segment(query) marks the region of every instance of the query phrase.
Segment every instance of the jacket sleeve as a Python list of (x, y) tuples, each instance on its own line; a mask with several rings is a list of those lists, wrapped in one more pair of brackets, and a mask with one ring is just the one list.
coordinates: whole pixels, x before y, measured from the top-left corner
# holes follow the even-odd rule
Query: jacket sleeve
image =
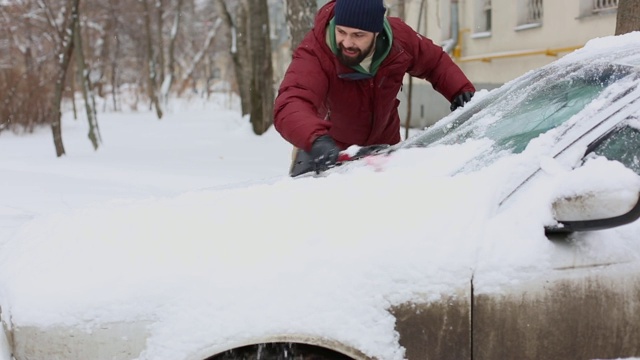
[(329, 85), (327, 76), (320, 61), (312, 49), (312, 39), (309, 33), (300, 46), (295, 51), (291, 62), (280, 85), (274, 106), (274, 125), (276, 129), (284, 138), (295, 146), (306, 151), (310, 150), (312, 142), (321, 135), (328, 133), (331, 123), (321, 115)]
[(407, 25), (398, 19), (394, 25), (394, 32), (411, 35), (402, 37), (403, 44), (411, 53), (413, 57), (413, 63), (408, 72), (412, 76), (427, 80), (431, 83), (434, 89), (441, 93), (450, 103), (456, 95), (466, 91), (476, 91), (473, 85), (462, 71), (453, 61), (449, 55), (439, 46), (435, 44), (429, 39), (416, 32)]

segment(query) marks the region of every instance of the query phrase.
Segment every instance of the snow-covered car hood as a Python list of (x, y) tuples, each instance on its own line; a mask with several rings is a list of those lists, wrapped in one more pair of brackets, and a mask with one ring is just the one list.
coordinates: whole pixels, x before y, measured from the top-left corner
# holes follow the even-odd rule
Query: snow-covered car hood
[[(434, 167), (394, 167), (392, 158), (383, 173), (372, 167), (316, 179), (286, 179), (271, 185), (260, 185), (243, 189), (193, 192), (173, 198), (107, 204), (34, 220), (2, 247), (1, 269), (4, 301), (12, 322), (24, 326), (76, 326), (89, 331), (103, 323), (142, 321), (149, 322), (146, 358), (173, 359), (207, 348), (214, 353), (269, 334), (311, 335), (351, 344), (370, 356), (384, 359), (402, 359), (403, 351), (397, 343), (393, 317), (387, 310), (390, 306), (410, 301), (431, 301), (465, 288), (476, 270), (484, 272), (483, 283), (476, 285), (478, 291), (499, 291), (503, 284), (512, 284), (552, 268), (554, 245), (544, 237), (543, 227), (551, 218), (550, 202), (554, 187), (533, 189), (527, 199), (509, 211), (497, 212), (500, 184), (511, 172), (508, 160), (472, 174), (444, 176), (436, 170), (444, 155), (471, 150), (477, 145), (471, 143), (430, 149), (414, 149), (396, 153), (400, 160), (434, 159)], [(622, 254), (627, 258), (639, 256), (640, 249), (635, 238), (639, 227), (632, 226), (627, 237), (605, 246), (597, 238), (584, 249), (611, 260)], [(593, 166), (593, 173), (614, 172), (629, 177), (628, 170), (609, 161)], [(175, 334), (189, 334), (187, 339)]]

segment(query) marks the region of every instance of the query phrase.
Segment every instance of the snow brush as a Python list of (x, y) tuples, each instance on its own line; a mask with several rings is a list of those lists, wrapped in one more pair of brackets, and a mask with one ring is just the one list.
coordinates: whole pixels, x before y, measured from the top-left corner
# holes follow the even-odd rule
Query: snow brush
[[(340, 152), (336, 163), (328, 168), (330, 169), (348, 162), (387, 152), (385, 150), (390, 146), (382, 144), (384, 145), (372, 145), (361, 147), (353, 146), (346, 150)], [(312, 157), (305, 150), (298, 149), (289, 173), (290, 177), (296, 177), (309, 172), (314, 172), (315, 170)]]

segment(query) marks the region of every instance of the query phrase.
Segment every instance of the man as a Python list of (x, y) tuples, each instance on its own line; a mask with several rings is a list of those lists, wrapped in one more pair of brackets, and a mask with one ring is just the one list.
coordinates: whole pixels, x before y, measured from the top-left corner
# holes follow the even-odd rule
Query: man
[(451, 103), (452, 111), (470, 100), (476, 90), (460, 69), (440, 47), (416, 32), (398, 18), (385, 17), (386, 10), (382, 0), (332, 0), (320, 9), (316, 17), (314, 27), (305, 37), (294, 53), (292, 60), (281, 83), (274, 107), (274, 125), (278, 132), (297, 149), (301, 149), (308, 153), (313, 170), (320, 172), (336, 163), (340, 151), (352, 145), (364, 146), (378, 144), (394, 145), (400, 141), (400, 124), (397, 95), (400, 91), (405, 73), (426, 80)]

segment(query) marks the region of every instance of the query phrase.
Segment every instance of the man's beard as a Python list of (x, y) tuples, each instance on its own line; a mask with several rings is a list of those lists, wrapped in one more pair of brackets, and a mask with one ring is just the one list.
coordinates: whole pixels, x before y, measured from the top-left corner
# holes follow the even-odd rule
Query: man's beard
[(347, 49), (352, 51), (357, 49), (358, 53), (355, 57), (350, 57), (344, 54), (345, 49), (341, 43), (338, 44), (339, 51), (338, 52), (337, 57), (342, 64), (349, 67), (357, 66), (359, 64), (371, 53), (372, 49), (375, 44), (375, 41), (372, 41), (369, 47), (363, 51), (358, 48), (354, 47)]

